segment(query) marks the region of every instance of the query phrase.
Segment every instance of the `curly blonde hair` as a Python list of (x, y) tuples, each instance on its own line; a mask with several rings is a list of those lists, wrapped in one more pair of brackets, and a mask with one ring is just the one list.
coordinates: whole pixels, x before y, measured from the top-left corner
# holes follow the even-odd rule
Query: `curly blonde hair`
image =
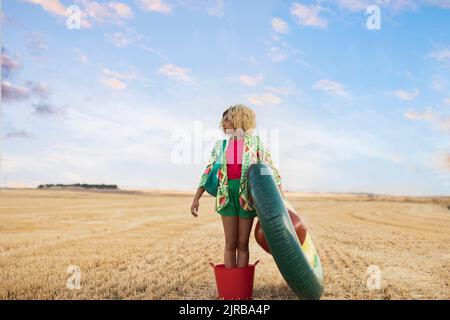
[(256, 128), (256, 116), (253, 110), (246, 106), (242, 104), (238, 104), (228, 108), (223, 114), (221, 119), (220, 125), (223, 126), (225, 120), (229, 120), (233, 125), (234, 129), (242, 129), (244, 132), (251, 131)]

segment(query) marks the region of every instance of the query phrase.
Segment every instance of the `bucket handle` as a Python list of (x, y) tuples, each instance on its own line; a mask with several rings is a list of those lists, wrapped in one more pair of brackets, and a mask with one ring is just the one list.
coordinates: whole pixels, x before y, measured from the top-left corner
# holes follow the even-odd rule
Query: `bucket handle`
[[(215, 266), (213, 262), (209, 262), (209, 263), (214, 270)], [(255, 267), (260, 261), (261, 260), (257, 260), (254, 264)]]

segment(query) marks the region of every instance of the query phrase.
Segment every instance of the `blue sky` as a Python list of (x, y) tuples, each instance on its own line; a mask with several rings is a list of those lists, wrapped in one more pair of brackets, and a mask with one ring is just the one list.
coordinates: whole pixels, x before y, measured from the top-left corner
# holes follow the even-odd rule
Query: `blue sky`
[[(264, 139), (271, 149), (287, 190), (305, 192), (367, 192), (402, 195), (450, 195), (450, 1), (429, 0), (415, 1), (404, 0), (272, 1), (169, 0), (100, 1), (82, 0), (21, 0), (2, 2), (2, 160), (1, 185), (10, 187), (33, 186), (43, 183), (114, 183), (125, 189), (148, 188), (193, 190), (197, 185), (213, 140), (211, 130), (217, 130), (222, 112), (230, 105), (244, 103), (257, 113), (258, 130), (278, 133)], [(377, 5), (380, 11), (380, 30), (368, 29), (366, 22), (371, 15), (365, 11), (369, 5)], [(66, 25), (69, 5), (76, 5), (80, 13), (80, 28), (70, 29)], [(174, 152), (180, 145), (180, 134), (189, 153), (184, 162), (174, 161)]]

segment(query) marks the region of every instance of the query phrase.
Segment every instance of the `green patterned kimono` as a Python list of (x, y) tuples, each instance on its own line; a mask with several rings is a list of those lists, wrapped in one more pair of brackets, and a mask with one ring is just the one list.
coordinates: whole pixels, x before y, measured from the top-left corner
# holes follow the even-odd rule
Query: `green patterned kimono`
[[(254, 135), (246, 133), (244, 136), (244, 141), (242, 159), (242, 168), (240, 182), (239, 195), (240, 193), (239, 201), (242, 208), (247, 211), (251, 211), (254, 210), (253, 203), (248, 191), (247, 180), (247, 172), (250, 165), (259, 162), (267, 164), (271, 169), (277, 184), (281, 186), (281, 178), (278, 169), (274, 167), (274, 165), (270, 153), (258, 135)], [(219, 182), (215, 206), (215, 210), (218, 211), (226, 206), (229, 200), (228, 183), (226, 159), (226, 152), (223, 152), (221, 161), (222, 165), (218, 173), (218, 180)], [(198, 187), (203, 187), (213, 166), (222, 147), (223, 140), (218, 140), (215, 144), (205, 170), (202, 175)], [(227, 139), (225, 150), (232, 138), (232, 137)]]

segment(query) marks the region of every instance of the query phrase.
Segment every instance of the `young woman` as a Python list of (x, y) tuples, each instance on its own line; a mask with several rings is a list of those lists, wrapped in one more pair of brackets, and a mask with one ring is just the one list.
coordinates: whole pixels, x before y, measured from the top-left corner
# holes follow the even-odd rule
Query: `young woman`
[[(279, 171), (274, 166), (269, 152), (258, 136), (253, 134), (256, 124), (255, 114), (250, 108), (240, 104), (229, 108), (222, 114), (221, 127), (229, 137), (226, 142), (225, 149), (220, 160), (222, 164), (218, 174), (219, 182), (215, 205), (215, 211), (221, 215), (225, 236), (224, 264), (226, 268), (241, 267), (247, 267), (249, 260), (249, 237), (252, 229), (253, 221), (256, 215), (247, 185), (247, 172), (250, 165), (259, 162), (266, 163), (271, 169), (281, 193), (284, 199)], [(202, 174), (198, 188), (191, 207), (191, 212), (194, 217), (198, 216), (199, 201), (205, 190), (204, 185), (210, 171), (223, 147), (223, 140), (218, 140), (215, 144), (206, 168)]]

